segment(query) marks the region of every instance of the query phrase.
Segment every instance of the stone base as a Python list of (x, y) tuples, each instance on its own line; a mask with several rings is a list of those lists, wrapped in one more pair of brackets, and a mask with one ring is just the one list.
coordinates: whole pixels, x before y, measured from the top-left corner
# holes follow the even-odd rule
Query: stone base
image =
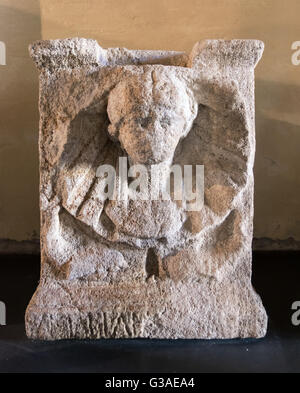
[(142, 285), (131, 286), (123, 285), (101, 285), (95, 282), (84, 283), (61, 281), (46, 281), (39, 286), (26, 312), (26, 331), (29, 338), (50, 340), (75, 338), (82, 339), (117, 338), (141, 338), (176, 339), (180, 338), (205, 339), (261, 338), (266, 334), (267, 324), (267, 317), (259, 297), (248, 283), (235, 281), (230, 283), (226, 282), (219, 283), (208, 278), (202, 278), (201, 282), (175, 283), (169, 279), (159, 280), (152, 278)]

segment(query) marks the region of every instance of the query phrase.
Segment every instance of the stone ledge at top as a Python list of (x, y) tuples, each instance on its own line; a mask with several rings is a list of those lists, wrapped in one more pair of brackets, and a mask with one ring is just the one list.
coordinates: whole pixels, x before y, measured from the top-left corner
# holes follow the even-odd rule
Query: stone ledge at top
[(185, 52), (173, 51), (151, 50), (131, 50), (124, 48), (111, 48), (105, 49), (100, 46), (96, 40), (81, 38), (71, 38), (59, 40), (49, 40), (37, 41), (29, 47), (30, 54), (39, 70), (47, 69), (48, 71), (52, 71), (56, 69), (70, 69), (87, 66), (114, 66), (135, 65), (158, 64), (170, 66), (189, 67), (201, 67), (203, 68), (217, 66), (228, 67), (247, 67), (254, 68), (261, 58), (264, 48), (264, 42), (257, 40), (202, 40), (196, 43), (189, 56)]

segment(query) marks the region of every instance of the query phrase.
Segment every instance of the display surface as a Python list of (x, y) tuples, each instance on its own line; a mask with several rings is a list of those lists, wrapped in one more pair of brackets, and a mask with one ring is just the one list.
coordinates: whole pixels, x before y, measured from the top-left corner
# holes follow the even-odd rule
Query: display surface
[[(189, 56), (184, 53), (161, 51), (138, 51), (116, 48), (104, 50), (95, 40), (69, 39), (37, 42), (31, 46), (30, 52), (40, 72), (40, 194), (42, 263), (40, 284), (26, 312), (26, 329), (28, 337), (40, 339), (134, 337), (165, 338), (216, 338), (261, 337), (266, 333), (267, 317), (260, 299), (251, 286), (251, 255), (253, 211), (253, 167), (255, 151), (254, 84), (254, 69), (263, 52), (263, 43), (255, 40), (208, 40), (197, 42)], [(122, 158), (129, 166), (143, 167), (154, 185), (152, 167), (157, 167), (162, 185), (167, 185), (171, 166), (176, 164), (184, 173), (184, 166), (204, 165), (204, 194), (201, 208), (190, 209), (185, 200), (177, 200), (174, 193), (169, 201), (159, 197), (145, 200), (143, 193), (137, 193), (135, 199), (106, 198), (105, 175), (98, 168), (116, 168), (115, 193), (122, 185)], [(197, 184), (197, 173), (192, 176), (193, 191)]]

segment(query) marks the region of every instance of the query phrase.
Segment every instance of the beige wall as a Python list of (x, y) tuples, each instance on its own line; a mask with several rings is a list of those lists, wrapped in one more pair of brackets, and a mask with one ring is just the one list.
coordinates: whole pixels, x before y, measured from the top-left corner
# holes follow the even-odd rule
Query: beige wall
[(21, 240), (36, 237), (38, 230), (38, 176), (37, 143), (38, 124), (37, 115), (37, 75), (27, 53), (27, 44), (34, 40), (78, 36), (95, 38), (104, 47), (119, 46), (144, 49), (169, 49), (190, 51), (196, 41), (205, 38), (259, 38), (267, 44), (264, 56), (257, 69), (256, 99), (257, 105), (257, 152), (255, 170), (256, 189), (255, 198), (255, 236), (276, 239), (286, 239), (290, 237), (300, 241), (300, 159), (299, 155), (300, 137), (300, 68), (291, 64), (291, 43), (300, 39), (300, 0), (39, 0), (0, 0), (0, 41), (5, 41), (7, 46), (7, 66), (0, 66), (0, 188), (0, 237)]
[(38, 202), (38, 155), (37, 151), (38, 129), (38, 112), (37, 108), (38, 92), (37, 74), (28, 55), (28, 45), (32, 40), (41, 39), (41, 30), (39, 0), (0, 0), (0, 40), (6, 43), (6, 66), (0, 66), (0, 238), (6, 238), (20, 240), (33, 238), (38, 236), (39, 221)]

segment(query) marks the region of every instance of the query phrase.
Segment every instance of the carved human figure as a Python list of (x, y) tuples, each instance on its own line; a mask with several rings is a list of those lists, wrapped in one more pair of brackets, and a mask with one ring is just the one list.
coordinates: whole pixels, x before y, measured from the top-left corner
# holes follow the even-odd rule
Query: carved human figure
[[(263, 52), (263, 42), (251, 40), (207, 40), (196, 43), (191, 54), (155, 51), (133, 51), (122, 48), (102, 49), (95, 40), (75, 39), (36, 42), (29, 50), (40, 72), (40, 165), (41, 177), (40, 200), (41, 213), (42, 265), (40, 285), (27, 310), (26, 325), (28, 337), (48, 339), (67, 338), (136, 337), (169, 338), (216, 338), (261, 337), (266, 333), (267, 318), (261, 302), (251, 285), (251, 249), (253, 221), (253, 170), (255, 148), (254, 83), (254, 69)], [(97, 176), (99, 166), (111, 165), (118, 171), (117, 162), (121, 156), (128, 158), (129, 167), (143, 165), (152, 181), (152, 165), (158, 166), (162, 189), (168, 182), (172, 165), (205, 165), (204, 203), (200, 211), (187, 211), (179, 200), (145, 199), (141, 195), (127, 201), (108, 199), (103, 191), (104, 176)], [(132, 185), (136, 179), (130, 174)]]
[(192, 94), (184, 83), (175, 77), (157, 74), (154, 70), (150, 70), (141, 75), (137, 75), (120, 82), (111, 92), (109, 96), (107, 110), (111, 124), (108, 128), (110, 135), (117, 138), (133, 163), (148, 165), (164, 162), (172, 162), (174, 152), (180, 140), (187, 135), (197, 114), (198, 105)]
[[(198, 106), (191, 91), (188, 90), (185, 84), (175, 77), (157, 76), (155, 70), (150, 70), (140, 75), (133, 76), (120, 82), (111, 92), (108, 99), (108, 115), (111, 123), (108, 128), (108, 132), (114, 140), (119, 142), (128, 156), (131, 165), (142, 164), (147, 170), (147, 178), (151, 180), (151, 166), (155, 165), (158, 172), (162, 189), (166, 188), (170, 178), (170, 170), (173, 160), (175, 150), (181, 140), (186, 137), (190, 130), (197, 113)], [(129, 201), (129, 207), (120, 201), (110, 201), (107, 205), (105, 211), (110, 218), (119, 229), (129, 235), (139, 238), (159, 238), (179, 229), (183, 219), (176, 203), (171, 201), (163, 201), (160, 195), (158, 200), (145, 200), (139, 199)], [(130, 215), (130, 211), (134, 211), (134, 226)], [(152, 212), (145, 216), (147, 210)]]

